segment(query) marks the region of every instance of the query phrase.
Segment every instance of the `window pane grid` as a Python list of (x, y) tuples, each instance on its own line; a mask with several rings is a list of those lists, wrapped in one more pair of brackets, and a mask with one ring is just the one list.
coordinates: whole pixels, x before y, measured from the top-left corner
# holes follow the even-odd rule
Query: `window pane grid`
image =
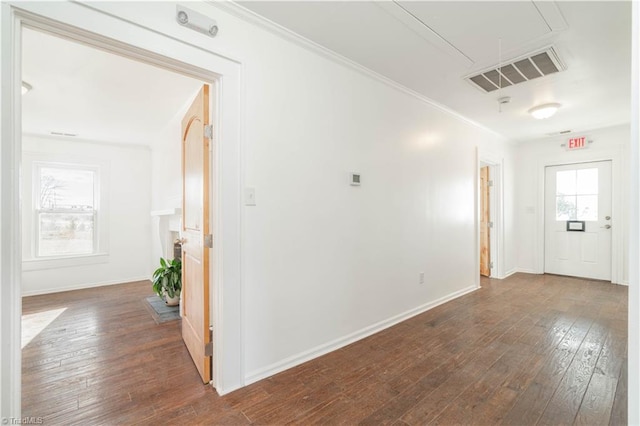
[(49, 256), (63, 256), (77, 254), (90, 254), (94, 252), (95, 220), (95, 212), (85, 213), (53, 212), (38, 212), (38, 224), (39, 228), (38, 239), (38, 256), (44, 257)]
[(573, 220), (598, 221), (598, 168), (586, 169), (558, 171), (556, 174), (556, 220), (560, 221)]
[(37, 206), (35, 210), (35, 256), (40, 257), (59, 257), (92, 254), (96, 252), (97, 198), (97, 171), (93, 169), (80, 167), (72, 165), (52, 164), (43, 164), (36, 169)]

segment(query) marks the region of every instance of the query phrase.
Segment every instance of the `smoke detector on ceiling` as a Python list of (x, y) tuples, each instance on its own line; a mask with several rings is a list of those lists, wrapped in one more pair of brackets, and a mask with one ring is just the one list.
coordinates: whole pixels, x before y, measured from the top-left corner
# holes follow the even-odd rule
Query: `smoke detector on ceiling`
[(473, 74), (464, 78), (485, 93), (488, 93), (509, 86), (514, 85), (562, 71), (567, 70), (553, 47), (549, 47), (544, 50), (508, 61), (504, 64), (495, 66), (482, 72)]

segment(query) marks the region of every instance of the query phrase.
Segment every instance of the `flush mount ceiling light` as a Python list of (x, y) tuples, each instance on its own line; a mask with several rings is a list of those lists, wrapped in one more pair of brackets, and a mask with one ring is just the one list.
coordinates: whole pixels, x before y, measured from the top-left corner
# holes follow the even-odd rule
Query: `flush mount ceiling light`
[(32, 89), (32, 86), (27, 83), (23, 81), (22, 83), (21, 90), (22, 95), (26, 94), (28, 92)]
[(528, 112), (536, 119), (545, 119), (550, 117), (554, 115), (561, 106), (561, 104), (557, 103), (548, 103), (531, 108)]

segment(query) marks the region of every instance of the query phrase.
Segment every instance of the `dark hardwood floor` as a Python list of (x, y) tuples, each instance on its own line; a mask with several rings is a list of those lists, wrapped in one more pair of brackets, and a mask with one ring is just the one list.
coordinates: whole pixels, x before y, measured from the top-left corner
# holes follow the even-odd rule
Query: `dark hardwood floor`
[(626, 425), (627, 399), (627, 288), (607, 283), (555, 276), (517, 274), (503, 281), (483, 279), (483, 288), (346, 347), (220, 398), (210, 386), (203, 386), (180, 337), (179, 320), (157, 325), (143, 305), (143, 298), (151, 294), (149, 282), (143, 282), (23, 298), (24, 315), (61, 308), (67, 309), (23, 349), (23, 416), (43, 417), (44, 424), (290, 424), (482, 424), (543, 424)]

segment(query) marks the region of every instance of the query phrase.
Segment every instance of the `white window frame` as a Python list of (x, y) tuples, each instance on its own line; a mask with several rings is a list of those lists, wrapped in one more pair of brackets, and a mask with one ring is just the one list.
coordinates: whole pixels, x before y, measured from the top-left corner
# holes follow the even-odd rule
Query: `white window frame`
[[(88, 158), (69, 158), (56, 153), (30, 152), (23, 152), (23, 175), (25, 182), (23, 189), (23, 209), (26, 210), (23, 215), (23, 230), (27, 238), (23, 239), (23, 254), (22, 269), (24, 272), (105, 263), (109, 262), (108, 241), (109, 218), (108, 220), (109, 166), (107, 161)], [(82, 254), (73, 254), (54, 256), (38, 256), (38, 244), (40, 176), (41, 167), (66, 168), (94, 171), (94, 245), (92, 253)], [(52, 210), (43, 209), (44, 213)]]
[[(32, 231), (33, 239), (32, 243), (33, 247), (33, 257), (39, 259), (49, 259), (70, 258), (95, 255), (99, 252), (100, 204), (100, 167), (96, 165), (86, 165), (82, 164), (36, 161), (33, 168), (33, 216)], [(50, 255), (41, 255), (39, 246), (40, 238), (40, 215), (44, 213), (68, 213), (75, 214), (82, 213), (86, 214), (93, 213), (93, 229), (92, 248), (90, 253), (81, 253)], [(90, 211), (80, 211), (72, 209), (57, 208), (53, 209), (42, 208), (40, 204), (41, 196), (41, 179), (42, 175), (41, 171), (43, 168), (62, 169), (88, 171), (93, 172), (93, 209)]]
[[(555, 193), (556, 205), (555, 209), (556, 221), (563, 222), (569, 220), (573, 220), (589, 222), (597, 222), (599, 219), (600, 212), (597, 212), (597, 216), (596, 219), (587, 219), (578, 217), (577, 202), (577, 197), (582, 196), (596, 196), (597, 200), (596, 205), (598, 205), (600, 195), (598, 192), (594, 193), (584, 194), (578, 193), (577, 186), (573, 194), (558, 194), (557, 184), (558, 178), (558, 174), (562, 171), (556, 171), (556, 186)], [(576, 218), (558, 219), (557, 200), (560, 196), (567, 197), (574, 197), (576, 201)], [(577, 168), (573, 169), (563, 170), (564, 171), (572, 171), (576, 173), (576, 182), (577, 180), (577, 174), (578, 170), (590, 170)], [(598, 168), (595, 168), (596, 172), (598, 172)], [(598, 180), (600, 177), (598, 174)]]

